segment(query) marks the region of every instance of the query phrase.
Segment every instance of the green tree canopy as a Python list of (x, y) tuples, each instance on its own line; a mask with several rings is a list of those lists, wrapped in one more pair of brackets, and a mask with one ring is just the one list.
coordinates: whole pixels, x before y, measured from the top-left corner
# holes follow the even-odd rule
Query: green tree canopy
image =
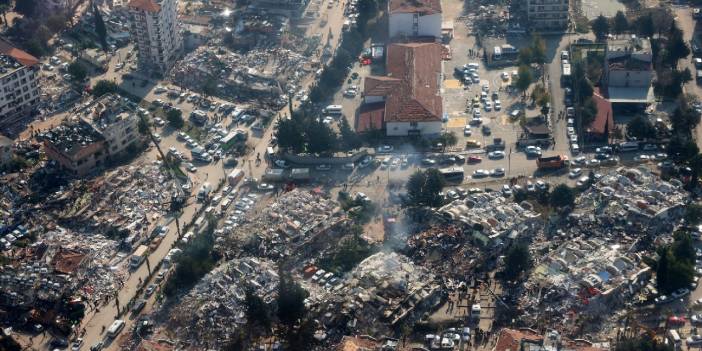
[(519, 91), (521, 91), (524, 96), (526, 96), (526, 92), (529, 88), (533, 81), (533, 75), (530, 68), (525, 65), (520, 65), (518, 71), (518, 77), (516, 82), (516, 86)]
[(292, 119), (281, 118), (277, 123), (275, 133), (279, 146), (284, 149), (291, 149), (295, 152), (300, 152), (304, 150), (305, 139), (301, 127), (299, 123)]
[(418, 206), (439, 206), (442, 202), (441, 196), (439, 195), (445, 183), (443, 177), (437, 169), (428, 169), (424, 171), (418, 170), (410, 176), (406, 186), (409, 200), (409, 205)]
[(74, 60), (68, 67), (68, 72), (72, 77), (75, 80), (79, 82), (83, 81), (87, 76), (88, 72), (87, 67), (83, 64), (77, 60)]
[(15, 11), (21, 14), (26, 17), (32, 17), (36, 14), (38, 6), (41, 0), (16, 0), (15, 3)]
[(291, 328), (301, 320), (304, 318), (307, 312), (304, 302), (304, 300), (307, 296), (307, 292), (298, 284), (294, 281), (290, 273), (281, 269), (279, 273), (279, 279), (277, 303), (277, 316), (280, 323), (289, 328)]
[(617, 11), (613, 21), (613, 29), (614, 33), (619, 34), (621, 34), (628, 30), (629, 25), (628, 20), (625, 14), (621, 11)]
[(552, 207), (556, 208), (560, 208), (569, 207), (573, 206), (575, 199), (575, 194), (573, 189), (568, 186), (564, 184), (560, 184), (555, 187), (551, 193), (550, 199), (550, 203)]
[(271, 326), (271, 314), (270, 307), (264, 302), (262, 298), (257, 295), (252, 287), (246, 287), (245, 294), (244, 307), (245, 307), (247, 323), (251, 328), (255, 328), (259, 327), (265, 330), (269, 330)]
[(641, 116), (636, 116), (627, 123), (627, 133), (632, 136), (636, 137), (638, 140), (642, 140), (646, 139), (655, 138), (656, 134), (655, 128), (653, 124), (648, 118)]
[(616, 344), (614, 351), (673, 351), (672, 345), (667, 345), (651, 337), (647, 334), (643, 334), (633, 338), (629, 338), (621, 340)]
[(532, 261), (528, 246), (524, 244), (517, 244), (510, 247), (505, 257), (505, 265), (503, 273), (505, 278), (508, 280), (513, 280), (519, 277), (520, 275), (531, 267)]
[(610, 30), (609, 21), (604, 15), (600, 15), (592, 22), (591, 27), (593, 32), (598, 40), (602, 40), (609, 34)]
[(335, 133), (328, 125), (315, 119), (308, 121), (306, 126), (305, 135), (307, 143), (307, 152), (318, 154), (331, 152), (337, 144), (337, 137)]
[(341, 142), (345, 150), (352, 150), (360, 148), (362, 145), (362, 140), (360, 136), (352, 129), (346, 117), (342, 117), (340, 122), (339, 131), (340, 129)]
[(96, 4), (93, 8), (95, 30), (104, 52), (108, 52), (107, 33), (105, 24), (101, 14)]
[(181, 129), (184, 125), (184, 120), (182, 116), (182, 111), (178, 109), (171, 109), (166, 113), (166, 117), (169, 123), (173, 128), (177, 129)]
[(686, 224), (691, 225), (699, 225), (702, 221), (702, 205), (694, 203), (686, 206), (685, 210), (684, 217)]
[(119, 88), (116, 83), (109, 80), (100, 80), (95, 83), (92, 89), (92, 94), (96, 97), (98, 97), (108, 93), (113, 93), (118, 92)]

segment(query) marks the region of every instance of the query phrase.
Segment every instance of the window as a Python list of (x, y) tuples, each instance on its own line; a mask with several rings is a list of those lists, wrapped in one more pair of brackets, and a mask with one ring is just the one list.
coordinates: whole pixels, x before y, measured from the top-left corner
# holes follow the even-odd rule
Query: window
[(418, 126), (418, 122), (410, 122), (410, 126), (414, 128), (417, 128)]

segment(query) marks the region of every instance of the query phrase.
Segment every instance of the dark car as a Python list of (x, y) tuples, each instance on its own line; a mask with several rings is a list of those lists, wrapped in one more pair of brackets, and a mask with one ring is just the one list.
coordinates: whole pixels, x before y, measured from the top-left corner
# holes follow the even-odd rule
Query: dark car
[(56, 348), (66, 348), (70, 345), (69, 344), (67, 340), (62, 338), (55, 338), (50, 341), (50, 346)]

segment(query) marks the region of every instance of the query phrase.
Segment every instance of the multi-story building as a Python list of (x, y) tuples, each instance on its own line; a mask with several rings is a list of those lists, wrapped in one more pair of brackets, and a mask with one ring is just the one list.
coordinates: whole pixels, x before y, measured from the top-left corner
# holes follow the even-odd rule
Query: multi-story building
[(388, 1), (389, 25), (388, 33), (390, 38), (403, 37), (428, 37), (441, 38), (442, 16), (441, 2), (438, 0), (392, 0)]
[(7, 165), (11, 161), (12, 157), (12, 152), (13, 140), (5, 136), (0, 134), (0, 169)]
[(138, 131), (139, 118), (136, 114), (128, 105), (124, 99), (117, 95), (107, 94), (78, 112), (80, 117), (77, 121), (61, 125), (45, 133), (40, 133), (39, 138), (44, 142), (46, 154), (48, 158), (57, 162), (74, 176), (82, 176), (90, 173), (100, 168), (113, 157), (125, 151), (130, 145), (134, 145), (143, 140)]
[(527, 0), (527, 15), (531, 29), (538, 31), (558, 30), (562, 30), (567, 28), (569, 20), (569, 0)]
[(653, 93), (652, 82), (654, 75), (651, 46), (649, 40), (631, 36), (629, 38), (609, 40), (606, 48), (603, 80), (603, 84), (606, 88), (606, 95), (611, 103), (636, 103), (643, 104), (653, 101)]
[(38, 80), (39, 60), (31, 55), (14, 47), (7, 42), (0, 39), (0, 127), (7, 126), (15, 121), (17, 117), (22, 117), (29, 111), (36, 106), (39, 101), (39, 91)]
[(437, 43), (407, 43), (405, 44), (391, 44), (388, 48), (386, 68), (387, 66), (388, 76), (370, 76), (366, 78), (364, 88), (364, 101), (359, 118), (360, 124), (373, 128), (377, 128), (380, 120), (385, 128), (387, 136), (427, 136), (436, 135), (441, 132), (443, 111), (442, 98), (440, 94), (440, 87), (442, 67), (442, 46)]
[(138, 132), (138, 127), (139, 119), (135, 112), (127, 108), (121, 96), (110, 94), (105, 95), (96, 102), (88, 110), (87, 122), (91, 124), (105, 139), (105, 146), (106, 156), (116, 155), (120, 153), (136, 142), (141, 140), (141, 136)]
[(138, 62), (141, 69), (154, 71), (164, 74), (171, 68), (181, 52), (182, 43), (180, 29), (177, 18), (177, 0), (130, 0), (128, 4), (131, 20), (131, 35), (136, 44), (138, 51)]
[(79, 120), (78, 122), (60, 125), (44, 133), (40, 133), (38, 137), (43, 141), (45, 152), (48, 158), (56, 162), (64, 169), (74, 176), (82, 176), (90, 173), (104, 165), (105, 153), (105, 138), (89, 124), (83, 120)]

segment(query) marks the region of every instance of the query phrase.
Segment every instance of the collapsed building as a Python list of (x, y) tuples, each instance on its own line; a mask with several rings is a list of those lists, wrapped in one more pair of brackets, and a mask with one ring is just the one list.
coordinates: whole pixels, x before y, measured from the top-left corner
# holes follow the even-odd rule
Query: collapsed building
[(181, 340), (192, 342), (191, 346), (214, 345), (223, 345), (237, 334), (237, 329), (245, 325), (246, 319), (244, 302), (247, 288), (253, 289), (253, 292), (269, 304), (273, 302), (277, 296), (278, 276), (276, 267), (271, 261), (248, 257), (229, 261), (221, 265), (204, 277), (180, 302), (171, 314), (170, 323), (174, 330)]
[(347, 322), (346, 327), (361, 334), (384, 335), (401, 322), (417, 320), (429, 307), (434, 307), (441, 297), (441, 286), (435, 279), (435, 275), (425, 268), (414, 264), (408, 257), (394, 252), (379, 252), (363, 260), (342, 279), (341, 283), (333, 289), (333, 293), (313, 294), (308, 298), (310, 305), (316, 305), (323, 325), (331, 325), (342, 315)]

